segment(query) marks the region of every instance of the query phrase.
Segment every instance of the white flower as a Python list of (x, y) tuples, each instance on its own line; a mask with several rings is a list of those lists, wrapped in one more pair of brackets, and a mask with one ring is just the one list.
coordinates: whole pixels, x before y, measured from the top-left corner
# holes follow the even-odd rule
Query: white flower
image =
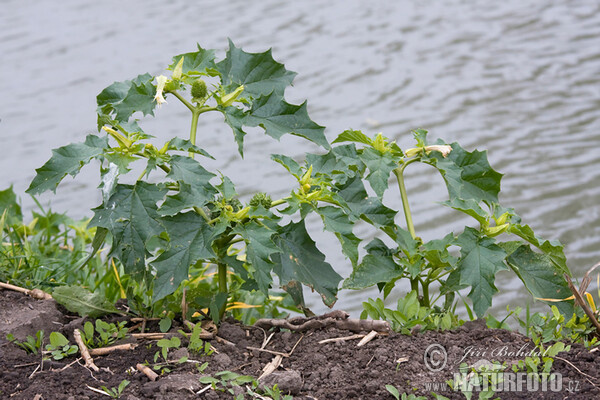
[(437, 151), (441, 153), (443, 157), (445, 157), (452, 151), (452, 147), (449, 145), (431, 145), (425, 147), (425, 151), (428, 152), (433, 151)]
[(163, 91), (165, 86), (168, 79), (166, 76), (162, 75), (156, 77), (157, 83), (157, 87), (156, 94), (154, 98), (154, 99), (157, 103), (158, 106), (160, 106), (164, 103), (167, 103), (163, 96)]
[(441, 153), (444, 158), (452, 151), (452, 147), (449, 145), (430, 145), (423, 148), (412, 148), (405, 151), (404, 153), (406, 157), (410, 157), (414, 156), (418, 154), (424, 150), (428, 155), (432, 151), (436, 151)]

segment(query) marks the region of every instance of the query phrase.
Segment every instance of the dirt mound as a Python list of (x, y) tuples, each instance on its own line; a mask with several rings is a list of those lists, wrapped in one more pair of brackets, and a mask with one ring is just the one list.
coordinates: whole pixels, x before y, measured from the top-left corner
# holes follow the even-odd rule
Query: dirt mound
[[(154, 383), (135, 368), (138, 363), (154, 364), (156, 341), (140, 341), (135, 349), (93, 358), (100, 371), (91, 371), (73, 356), (60, 361), (42, 361), (41, 355), (31, 355), (5, 340), (5, 332), (34, 335), (37, 329), (44, 329), (46, 336), (52, 331), (60, 331), (73, 342), (73, 327), (83, 322), (75, 317), (63, 314), (48, 300), (38, 301), (19, 294), (0, 290), (0, 392), (0, 399), (103, 399), (108, 398), (89, 388), (116, 387), (125, 379), (131, 382), (125, 389), (121, 398), (130, 400), (141, 399), (231, 399), (236, 394), (246, 393), (246, 384), (228, 388), (233, 392), (213, 390), (199, 379), (226, 370), (242, 375), (260, 376), (265, 366), (279, 356), (281, 362), (274, 372), (260, 381), (266, 385), (278, 384), (283, 393), (291, 393), (295, 399), (394, 399), (384, 386), (392, 385), (402, 392), (431, 397), (432, 391), (452, 399), (464, 399), (464, 394), (451, 390), (445, 381), (453, 379), (461, 362), (485, 366), (487, 362), (498, 361), (513, 364), (525, 358), (535, 348), (528, 338), (514, 332), (488, 329), (482, 322), (469, 322), (457, 330), (445, 332), (431, 332), (410, 336), (396, 334), (380, 335), (362, 347), (357, 347), (358, 339), (319, 343), (323, 340), (351, 336), (356, 333), (330, 328), (302, 332), (276, 331), (261, 351), (271, 333), (260, 328), (242, 326), (232, 321), (223, 323), (219, 330), (220, 340), (210, 341), (216, 352), (209, 356), (190, 353), (183, 346), (169, 356), (175, 360), (188, 355), (188, 362), (173, 364)], [(537, 392), (530, 392), (518, 373), (513, 383), (508, 375), (507, 391), (497, 394), (501, 398), (586, 399), (599, 398), (600, 364), (597, 356), (579, 345), (573, 345), (570, 352), (557, 355), (552, 371), (560, 378), (546, 385), (538, 384)], [(208, 366), (200, 373), (198, 367), (206, 362)]]

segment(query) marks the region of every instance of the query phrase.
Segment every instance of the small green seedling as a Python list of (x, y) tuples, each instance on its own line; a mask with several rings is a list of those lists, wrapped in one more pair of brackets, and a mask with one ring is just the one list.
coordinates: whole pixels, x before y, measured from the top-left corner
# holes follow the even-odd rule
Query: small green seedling
[(118, 387), (114, 388), (110, 388), (110, 389), (105, 386), (101, 386), (102, 392), (103, 390), (106, 394), (114, 399), (117, 399), (121, 397), (122, 393), (127, 386), (129, 385), (130, 381), (126, 380), (123, 380), (119, 385)]
[(200, 324), (196, 324), (193, 329), (191, 335), (179, 329), (179, 333), (183, 335), (189, 341), (188, 346), (188, 350), (195, 353), (203, 353), (203, 355), (211, 355), (213, 352), (209, 342), (204, 342), (200, 337), (201, 331), (202, 333), (202, 328)]
[(95, 327), (89, 320), (84, 324), (84, 328), (82, 338), (87, 346), (91, 348), (98, 348), (107, 346), (125, 337), (127, 332), (127, 327), (125, 329), (126, 321), (119, 322), (118, 324), (110, 323), (97, 319), (95, 322)]
[(43, 329), (36, 332), (35, 337), (28, 335), (24, 342), (20, 342), (16, 340), (13, 334), (7, 334), (6, 338), (9, 342), (13, 343), (18, 346), (25, 350), (27, 353), (38, 354), (42, 346), (44, 335)]
[(163, 358), (167, 362), (168, 353), (169, 349), (175, 348), (179, 348), (181, 344), (181, 340), (176, 336), (169, 339), (162, 339), (157, 342), (157, 346), (161, 348), (161, 351), (156, 353), (154, 357), (154, 362), (156, 362), (161, 354)]
[(69, 340), (65, 336), (58, 332), (52, 332), (50, 335), (50, 344), (46, 346), (46, 350), (50, 352), (54, 360), (60, 360), (69, 356), (77, 353), (78, 349), (77, 345), (70, 345)]

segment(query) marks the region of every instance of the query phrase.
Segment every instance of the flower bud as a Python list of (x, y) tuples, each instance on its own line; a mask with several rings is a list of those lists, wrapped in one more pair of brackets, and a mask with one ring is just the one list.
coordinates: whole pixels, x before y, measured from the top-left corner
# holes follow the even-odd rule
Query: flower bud
[(313, 168), (311, 164), (310, 166), (301, 178), (299, 182), (302, 185), (309, 183), (312, 174)]
[(385, 153), (390, 150), (389, 149), (386, 145), (386, 141), (382, 134), (383, 133), (378, 133), (374, 141), (373, 142), (373, 148), (377, 150), (381, 153)]
[(223, 107), (227, 107), (231, 105), (238, 97), (243, 91), (245, 86), (241, 85), (234, 91), (220, 98), (217, 98), (217, 102)]
[(172, 77), (172, 79), (177, 80), (181, 79), (182, 73), (182, 68), (184, 60), (184, 56), (182, 56), (173, 70)]
[(157, 103), (158, 106), (160, 106), (164, 103), (166, 103), (166, 101), (163, 96), (163, 92), (168, 79), (166, 76), (162, 75), (156, 77), (157, 83), (157, 87), (156, 94), (154, 98)]

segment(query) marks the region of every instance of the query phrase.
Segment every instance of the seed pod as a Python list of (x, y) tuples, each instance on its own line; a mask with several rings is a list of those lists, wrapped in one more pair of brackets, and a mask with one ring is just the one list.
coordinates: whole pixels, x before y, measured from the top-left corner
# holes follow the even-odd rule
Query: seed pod
[(270, 196), (264, 193), (260, 192), (260, 193), (255, 194), (251, 200), (250, 199), (249, 205), (252, 207), (256, 207), (260, 205), (262, 205), (265, 209), (269, 209), (271, 207), (272, 201)]
[(205, 82), (202, 79), (198, 79), (193, 82), (191, 90), (192, 97), (195, 99), (203, 99), (207, 94), (207, 87)]

